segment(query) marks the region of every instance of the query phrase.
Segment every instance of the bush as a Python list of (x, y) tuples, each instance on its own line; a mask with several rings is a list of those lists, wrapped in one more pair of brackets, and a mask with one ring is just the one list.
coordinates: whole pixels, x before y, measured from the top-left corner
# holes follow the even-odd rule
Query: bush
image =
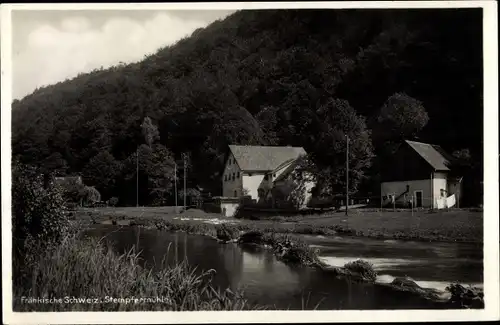
[(357, 274), (364, 278), (364, 279), (372, 281), (376, 281), (377, 273), (374, 269), (372, 264), (366, 261), (362, 260), (357, 260), (348, 263), (344, 265), (344, 269)]
[(101, 196), (98, 190), (94, 187), (86, 186), (83, 191), (83, 198), (85, 205), (92, 205), (96, 203), (96, 202), (100, 202), (101, 198)]
[(13, 281), (14, 285), (29, 281), (29, 273), (36, 257), (42, 252), (48, 248), (59, 243), (69, 231), (69, 216), (64, 213), (64, 202), (59, 189), (52, 182), (45, 184), (47, 179), (40, 175), (35, 168), (13, 162), (12, 179), (12, 242), (13, 248), (12, 253)]
[(113, 197), (109, 199), (109, 205), (113, 207), (114, 207), (118, 204), (119, 200), (117, 197)]
[(51, 181), (45, 189), (44, 184), (44, 179), (42, 175), (38, 174), (36, 169), (28, 166), (20, 165), (15, 164), (13, 169), (12, 186), (12, 219), (14, 252), (23, 255), (28, 253), (26, 245), (30, 242), (39, 247), (42, 244), (54, 244), (59, 243), (69, 230), (69, 221), (68, 217), (64, 212), (64, 201), (59, 188), (52, 183)]
[(74, 177), (70, 177), (58, 185), (65, 201), (75, 204), (81, 204), (82, 198), (83, 200), (85, 186)]

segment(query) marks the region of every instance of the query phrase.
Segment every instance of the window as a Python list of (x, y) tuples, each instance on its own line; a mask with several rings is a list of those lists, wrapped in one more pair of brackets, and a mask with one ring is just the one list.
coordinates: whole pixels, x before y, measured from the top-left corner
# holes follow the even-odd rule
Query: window
[(233, 159), (229, 158), (229, 165), (231, 165), (232, 160)]
[(268, 176), (267, 173), (264, 177), (264, 180), (267, 181), (268, 180)]
[(235, 190), (234, 193), (234, 197), (237, 197), (237, 190)]
[(224, 175), (224, 181), (227, 181), (227, 175)]
[(234, 182), (235, 178), (235, 173), (233, 173), (232, 175), (232, 179)]
[(237, 178), (240, 178), (240, 172), (237, 172)]

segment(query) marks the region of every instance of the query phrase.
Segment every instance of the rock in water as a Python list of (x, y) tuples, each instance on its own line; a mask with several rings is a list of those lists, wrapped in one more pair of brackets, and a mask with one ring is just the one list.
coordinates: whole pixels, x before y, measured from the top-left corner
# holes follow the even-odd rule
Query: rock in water
[(421, 287), (412, 279), (408, 277), (398, 277), (393, 280), (391, 284), (395, 286), (403, 287), (407, 288), (416, 289), (421, 289)]
[(484, 294), (479, 288), (475, 288), (471, 287), (467, 288), (457, 283), (447, 286), (446, 290), (451, 293), (450, 302), (451, 305), (456, 306), (463, 308), (484, 308)]
[(230, 241), (232, 238), (231, 234), (227, 228), (223, 225), (222, 226), (217, 228), (217, 233), (216, 231), (217, 239), (218, 239), (225, 242)]
[(259, 231), (250, 231), (245, 233), (244, 233), (240, 236), (239, 241), (241, 243), (261, 244), (263, 241), (263, 233)]

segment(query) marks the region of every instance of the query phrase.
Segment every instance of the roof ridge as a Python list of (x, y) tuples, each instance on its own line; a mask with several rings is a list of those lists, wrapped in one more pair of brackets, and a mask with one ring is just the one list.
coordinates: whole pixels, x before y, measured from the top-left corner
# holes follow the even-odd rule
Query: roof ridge
[(269, 145), (239, 145), (231, 144), (227, 146), (234, 147), (258, 147), (275, 148), (290, 148), (303, 149), (303, 146), (287, 146)]
[[(449, 166), (445, 163), (451, 163), (450, 155), (439, 145), (431, 144), (408, 140), (404, 141), (422, 158), (432, 167), (437, 170), (439, 169), (444, 170), (450, 170)], [(430, 151), (434, 151), (440, 158), (433, 153)]]
[(286, 162), (295, 160), (300, 156), (307, 153), (303, 147), (277, 146), (257, 146), (235, 145), (227, 145), (234, 156), (241, 170), (251, 170), (272, 171)]
[(435, 146), (439, 146), (440, 148), (440, 145), (438, 145), (430, 143), (423, 142), (419, 141), (409, 140), (404, 140), (408, 143), (414, 143), (428, 145)]

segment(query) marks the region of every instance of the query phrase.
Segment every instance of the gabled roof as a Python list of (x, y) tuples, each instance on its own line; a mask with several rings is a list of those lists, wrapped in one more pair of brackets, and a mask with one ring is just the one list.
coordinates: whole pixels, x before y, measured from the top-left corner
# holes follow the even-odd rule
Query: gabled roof
[(413, 149), (433, 168), (437, 171), (449, 171), (453, 158), (444, 151), (440, 146), (418, 142), (406, 140), (405, 142)]
[[(297, 166), (296, 160), (291, 162), (288, 162), (288, 164), (278, 177), (274, 180), (275, 183), (286, 179), (290, 174)], [(283, 164), (280, 167), (286, 166)]]
[(291, 147), (269, 146), (252, 146), (230, 145), (229, 148), (239, 166), (242, 171), (272, 171), (286, 162), (296, 160), (299, 156), (307, 154), (302, 147)]

